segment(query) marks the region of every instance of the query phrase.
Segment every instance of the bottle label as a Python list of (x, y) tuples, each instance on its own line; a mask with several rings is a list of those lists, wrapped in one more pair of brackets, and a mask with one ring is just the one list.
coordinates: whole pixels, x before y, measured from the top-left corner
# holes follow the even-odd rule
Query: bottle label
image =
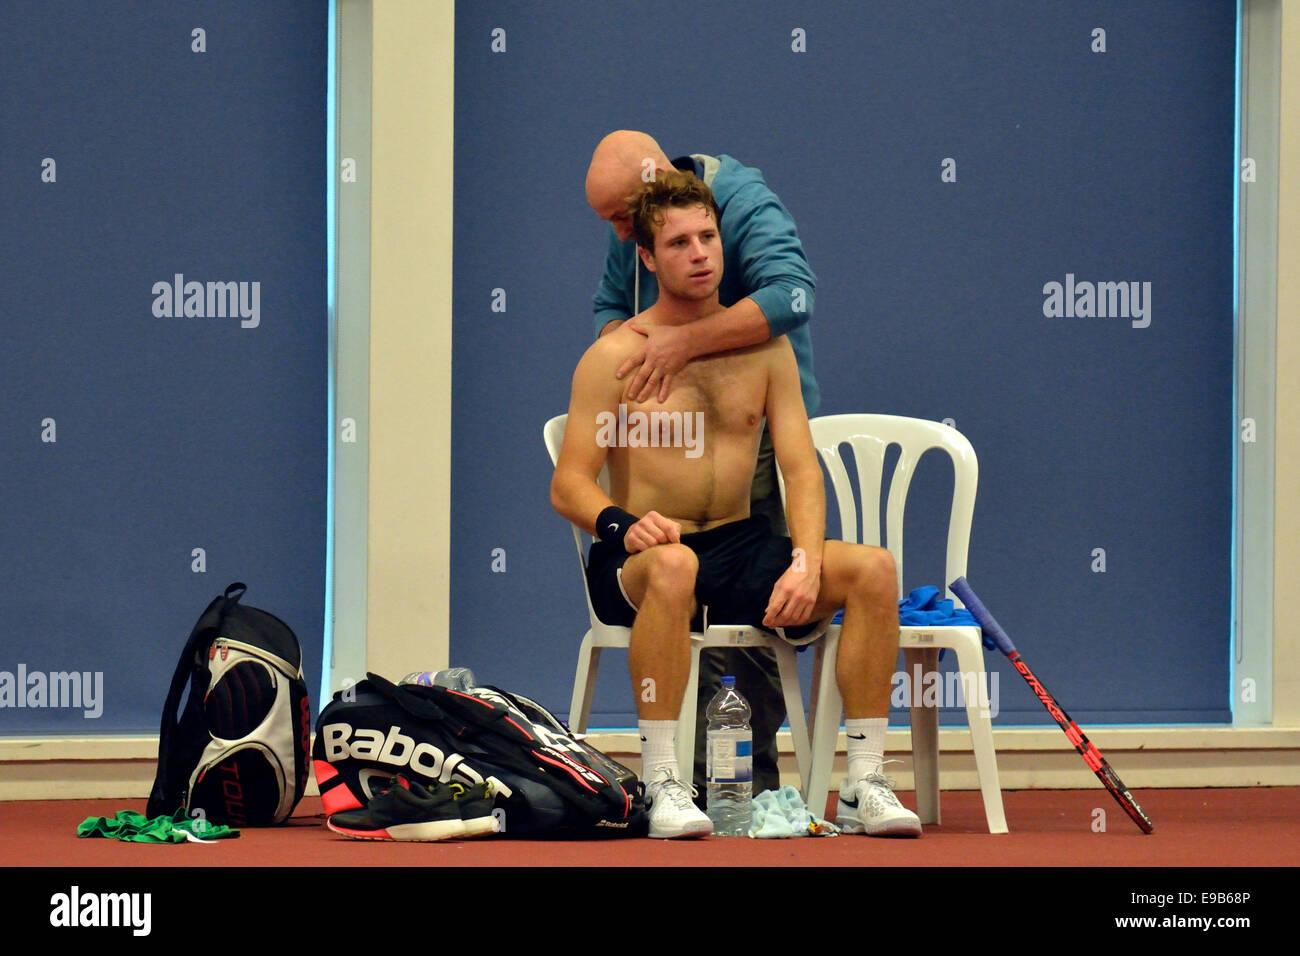
[(750, 731), (736, 730), (712, 730), (708, 732), (707, 761), (707, 778), (710, 783), (744, 783), (752, 781), (752, 735)]

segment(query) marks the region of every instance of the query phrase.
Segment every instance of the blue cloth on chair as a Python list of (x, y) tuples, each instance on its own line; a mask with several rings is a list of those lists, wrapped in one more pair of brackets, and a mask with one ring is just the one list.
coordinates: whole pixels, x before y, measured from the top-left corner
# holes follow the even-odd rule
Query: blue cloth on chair
[(939, 589), (933, 586), (925, 586), (913, 590), (908, 597), (899, 602), (900, 625), (909, 626), (979, 626), (972, 614), (964, 608), (955, 608), (952, 599), (938, 599)]
[[(955, 607), (952, 599), (938, 599), (939, 589), (933, 586), (925, 586), (912, 590), (908, 597), (899, 602), (900, 626), (979, 626), (969, 610)], [(982, 634), (984, 646), (991, 651), (994, 647), (991, 638)], [(939, 659), (943, 660), (944, 652), (941, 648)]]

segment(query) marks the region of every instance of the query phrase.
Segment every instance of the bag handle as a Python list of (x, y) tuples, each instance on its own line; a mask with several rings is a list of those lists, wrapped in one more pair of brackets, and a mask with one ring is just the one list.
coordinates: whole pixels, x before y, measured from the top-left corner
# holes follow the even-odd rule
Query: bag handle
[[(500, 728), (510, 716), (508, 709), (482, 701), (483, 706), (491, 711), (486, 713), (475, 710), (473, 718), (457, 717), (454, 708), (450, 717), (446, 710), (424, 695), (416, 693), (407, 685), (395, 685), (386, 679), (372, 673), (367, 673), (367, 680), (374, 690), (414, 715), (427, 720), (442, 721), (453, 719), (462, 727), (456, 736), (471, 739), (487, 731), (506, 734), (516, 739), (521, 734), (530, 741), (534, 737), (512, 720), (516, 729), (511, 731)], [(504, 692), (499, 692), (508, 699)]]
[[(226, 618), (248, 588), (243, 582), (235, 582), (228, 586), (223, 595), (214, 598), (195, 624), (184, 648), (173, 677), (163, 711), (161, 731), (164, 736), (178, 724), (178, 706), (186, 683), (197, 661), (197, 657), (210, 632), (214, 630), (219, 632)], [(214, 625), (204, 626), (204, 622), (215, 609), (218, 616)]]
[(446, 719), (446, 713), (434, 702), (413, 693), (402, 685), (396, 685), (381, 676), (368, 672), (367, 680), (378, 693), (392, 700), (404, 709), (416, 716), (430, 720), (441, 721)]

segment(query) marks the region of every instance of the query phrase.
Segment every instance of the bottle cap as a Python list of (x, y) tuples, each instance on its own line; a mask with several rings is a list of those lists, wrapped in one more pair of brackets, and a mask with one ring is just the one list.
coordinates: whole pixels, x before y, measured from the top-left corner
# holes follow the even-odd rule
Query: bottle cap
[(734, 676), (727, 675), (722, 677), (722, 686), (726, 687), (730, 687), (734, 686), (735, 682)]

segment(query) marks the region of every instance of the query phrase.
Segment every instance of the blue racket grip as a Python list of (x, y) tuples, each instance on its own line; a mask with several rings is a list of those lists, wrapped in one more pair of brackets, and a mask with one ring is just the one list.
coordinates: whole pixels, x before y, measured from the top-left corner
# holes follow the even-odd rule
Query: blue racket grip
[(1017, 651), (1010, 638), (971, 589), (963, 575), (949, 585), (953, 593), (959, 598), (979, 624), (983, 632), (992, 639), (997, 646), (1005, 655), (1010, 656)]

